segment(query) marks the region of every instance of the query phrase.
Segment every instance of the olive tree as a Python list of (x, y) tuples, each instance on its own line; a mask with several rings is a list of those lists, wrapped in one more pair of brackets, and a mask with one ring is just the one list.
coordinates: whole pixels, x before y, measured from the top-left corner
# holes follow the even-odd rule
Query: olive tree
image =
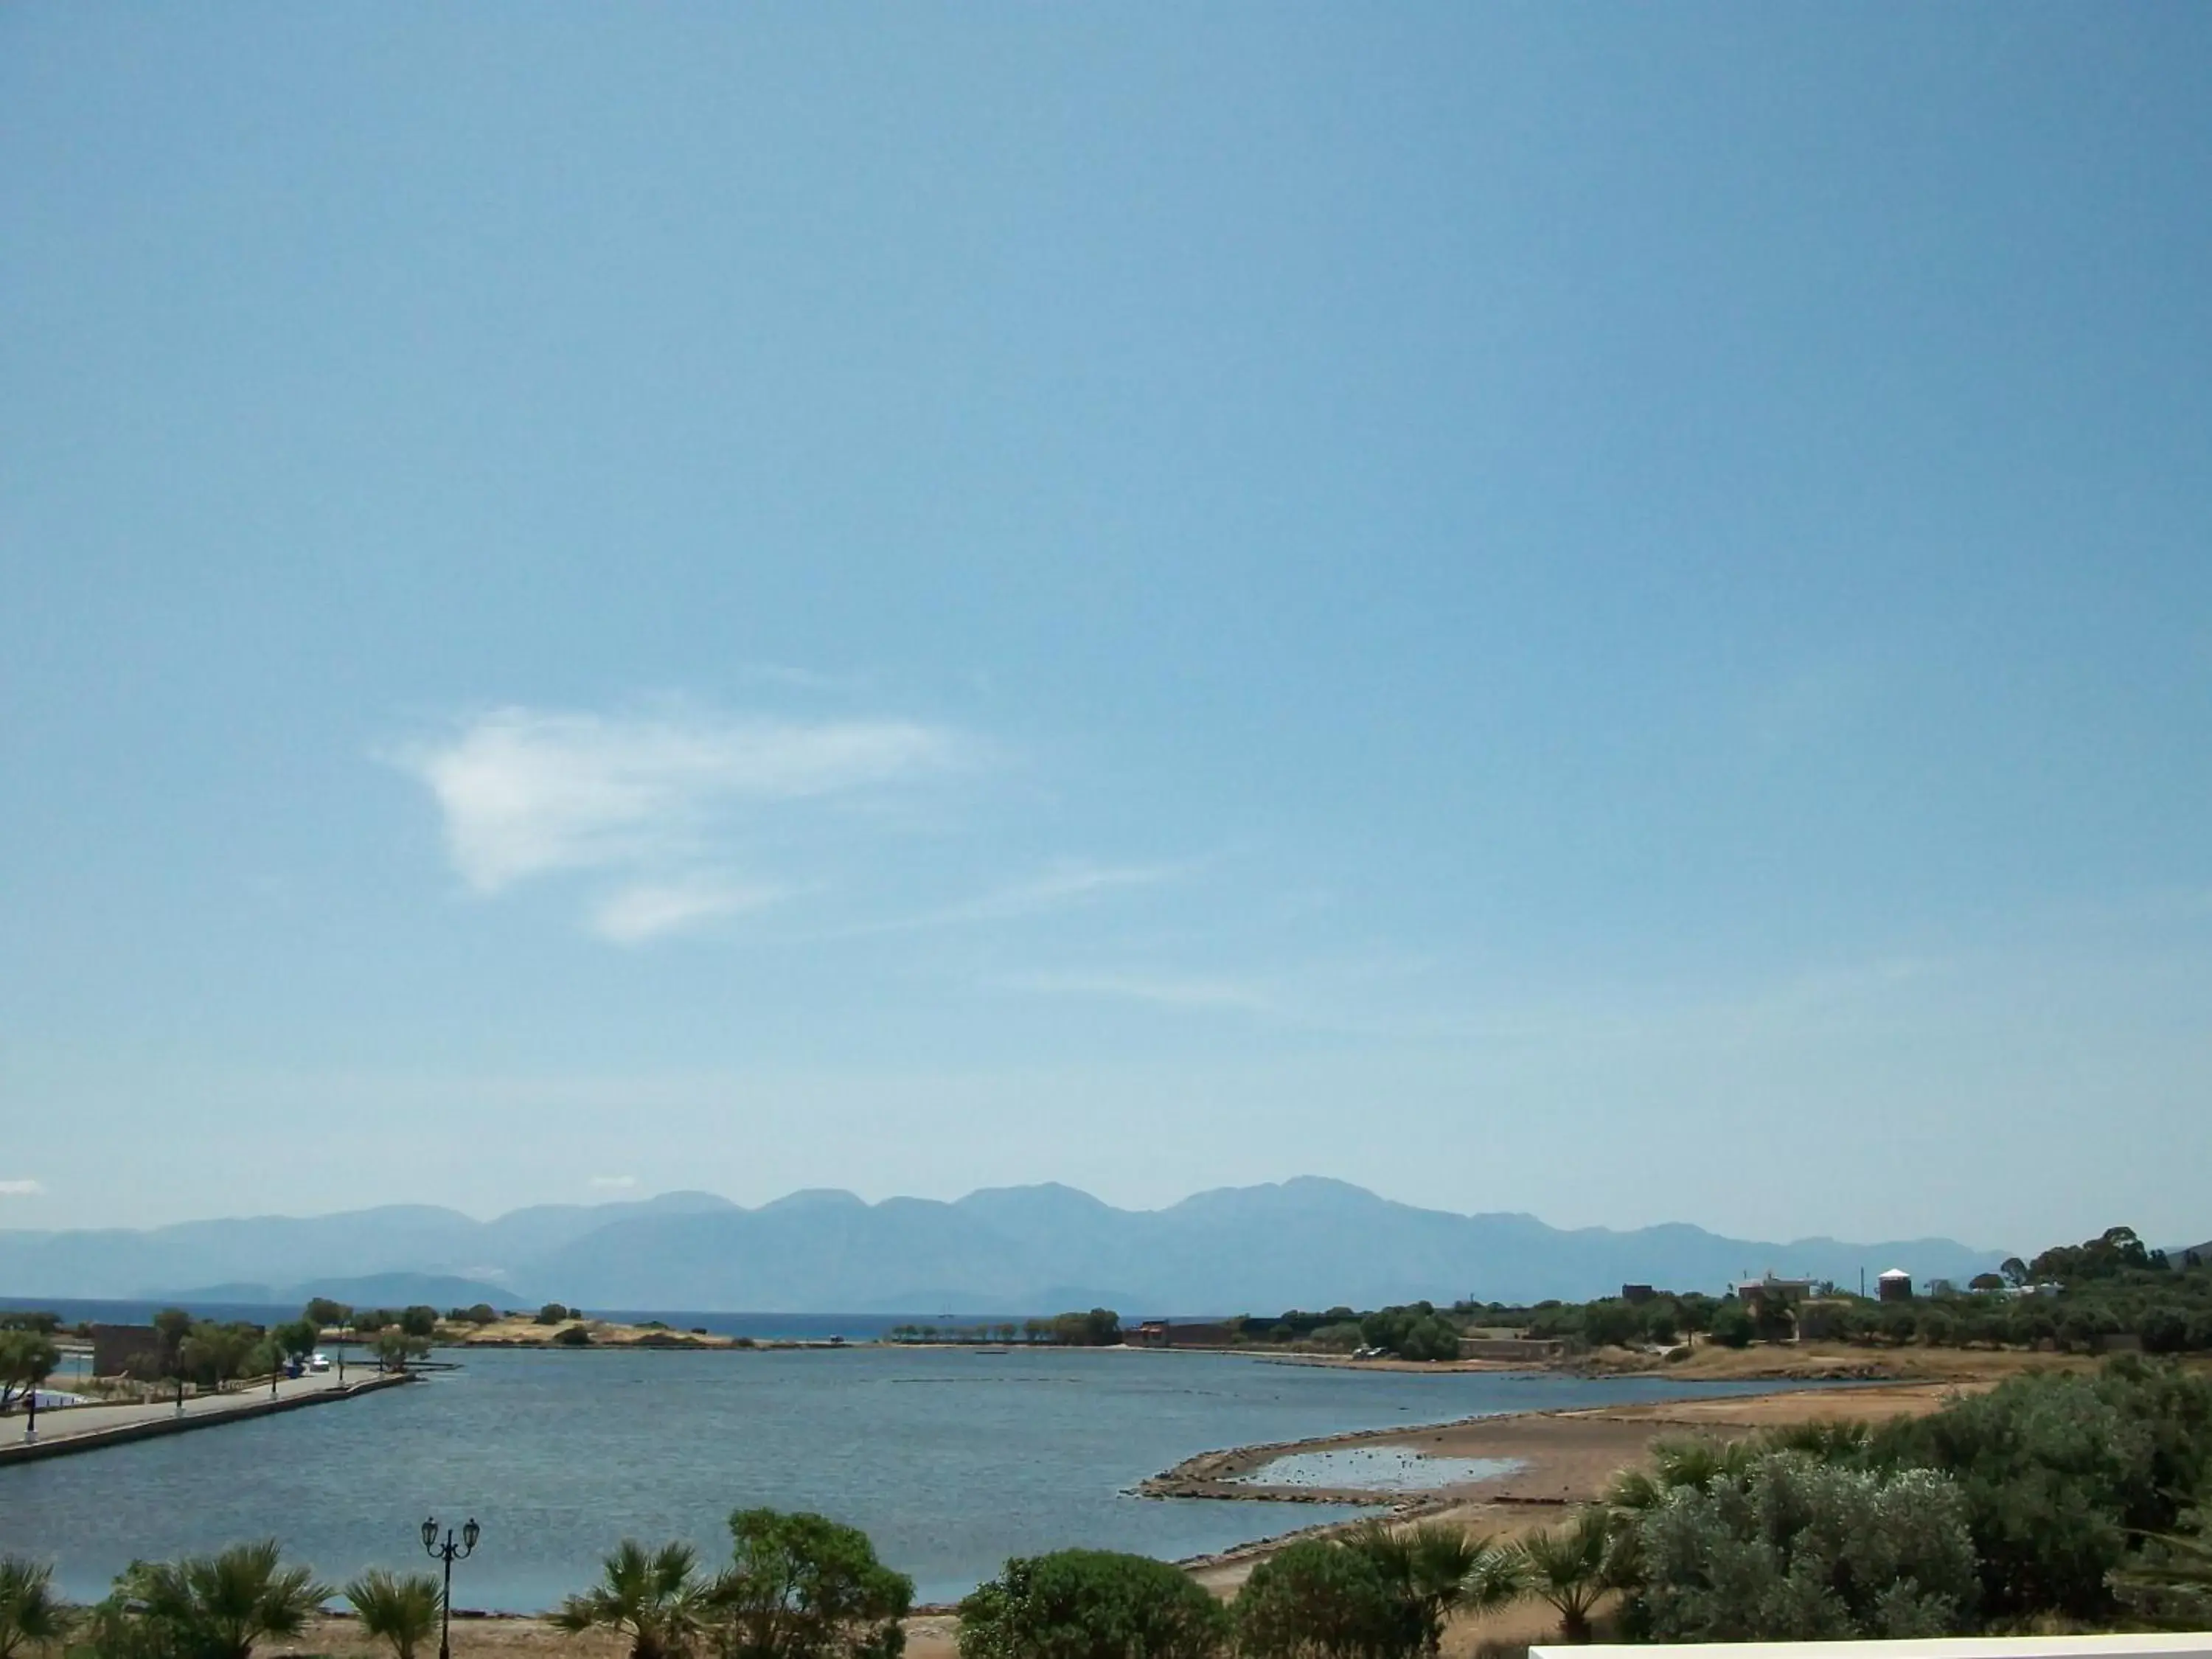
[(2125, 1355), (2094, 1376), (2033, 1373), (2008, 1380), (1987, 1394), (1963, 1398), (1927, 1418), (1887, 1425), (1875, 1436), (1867, 1456), (1881, 1467), (1922, 1467), (1946, 1472), (1959, 1486), (1980, 1568), (1982, 1609), (1991, 1617), (2017, 1618), (2053, 1613), (2087, 1622), (2109, 1622), (2118, 1609), (2107, 1578), (2127, 1557), (2131, 1538), (2175, 1531), (2187, 1494), (2203, 1491), (2212, 1478), (2212, 1379)]
[(410, 1334), (395, 1326), (380, 1330), (371, 1345), (380, 1368), (404, 1372), (410, 1358), (428, 1354), (430, 1345), (428, 1339)]
[(895, 1659), (904, 1650), (902, 1620), (913, 1605), (912, 1579), (881, 1564), (866, 1533), (817, 1514), (761, 1508), (736, 1511), (730, 1516), (733, 1564), (714, 1581), (708, 1595), (719, 1615), (716, 1640), (728, 1659)]
[(51, 1338), (38, 1330), (0, 1331), (0, 1410), (5, 1409), (19, 1393), (27, 1393), (46, 1382), (60, 1362), (59, 1350)]
[(1662, 1642), (1788, 1641), (1935, 1636), (1971, 1627), (1978, 1591), (1976, 1557), (1962, 1494), (1947, 1477), (1926, 1469), (1889, 1474), (1820, 1462), (1801, 1452), (1762, 1455), (1741, 1474), (1670, 1487), (1661, 1501), (1636, 1516), (1633, 1533), (1636, 1573), (1625, 1622), (1638, 1633)]

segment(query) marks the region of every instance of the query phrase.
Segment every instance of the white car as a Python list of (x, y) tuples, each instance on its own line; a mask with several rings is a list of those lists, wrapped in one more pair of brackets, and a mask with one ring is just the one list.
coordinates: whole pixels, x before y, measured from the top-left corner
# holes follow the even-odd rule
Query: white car
[(316, 1352), (310, 1357), (306, 1369), (311, 1373), (327, 1373), (331, 1369), (331, 1361), (323, 1352)]

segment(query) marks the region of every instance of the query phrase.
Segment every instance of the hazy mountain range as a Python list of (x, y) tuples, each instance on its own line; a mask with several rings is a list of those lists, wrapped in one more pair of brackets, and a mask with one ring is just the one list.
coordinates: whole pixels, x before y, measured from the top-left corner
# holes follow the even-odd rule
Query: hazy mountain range
[(307, 1289), (357, 1300), (501, 1301), (520, 1306), (550, 1298), (592, 1308), (783, 1312), (1042, 1312), (1097, 1304), (1141, 1314), (1258, 1312), (1459, 1297), (1518, 1301), (1611, 1294), (1626, 1280), (1714, 1291), (1747, 1271), (1807, 1274), (1850, 1284), (1888, 1267), (1962, 1280), (2002, 1258), (1944, 1238), (1854, 1243), (1819, 1237), (1784, 1243), (1734, 1240), (1680, 1223), (1628, 1231), (1554, 1229), (1524, 1213), (1459, 1214), (1395, 1203), (1345, 1182), (1308, 1177), (1278, 1184), (1208, 1191), (1159, 1211), (1123, 1211), (1060, 1184), (980, 1190), (956, 1202), (895, 1198), (872, 1206), (844, 1191), (805, 1191), (751, 1210), (706, 1193), (677, 1193), (640, 1202), (528, 1207), (484, 1223), (446, 1208), (394, 1206), (311, 1218), (256, 1218), (190, 1223), (146, 1231), (0, 1231), (0, 1296), (141, 1298), (190, 1291), (208, 1300), (286, 1300)]

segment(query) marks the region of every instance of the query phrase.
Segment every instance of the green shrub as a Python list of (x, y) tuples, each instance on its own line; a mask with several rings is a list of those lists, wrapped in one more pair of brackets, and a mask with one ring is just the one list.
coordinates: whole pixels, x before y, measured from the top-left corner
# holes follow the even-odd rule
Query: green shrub
[(2212, 1468), (2212, 1379), (2130, 1356), (2110, 1363), (2098, 1376), (2037, 1372), (2009, 1380), (1987, 1394), (1959, 1400), (1929, 1418), (1889, 1425), (1876, 1436), (1869, 1455), (1878, 1463), (1928, 1468), (1948, 1473), (1960, 1486), (1980, 1566), (1983, 1611), (2002, 1619), (2056, 1614), (2086, 1622), (2108, 1622), (2117, 1610), (2106, 1576), (2122, 1565), (2132, 1535), (2168, 1533), (2178, 1522), (2183, 1495), (2203, 1490)]
[(1975, 1555), (1961, 1494), (1945, 1477), (1920, 1468), (1890, 1474), (1820, 1462), (1799, 1452), (1771, 1452), (1739, 1475), (1674, 1487), (1634, 1521), (1634, 1556), (1641, 1582), (1623, 1616), (1635, 1632), (1661, 1642), (1789, 1641), (1932, 1636), (1968, 1628), (1978, 1590)]
[(960, 1603), (959, 1650), (963, 1659), (1206, 1659), (1224, 1646), (1230, 1618), (1221, 1604), (1179, 1569), (1146, 1557), (1103, 1551), (1069, 1550), (1008, 1561), (998, 1577), (981, 1586)]
[(1747, 1346), (1756, 1333), (1756, 1322), (1740, 1302), (1730, 1299), (1722, 1303), (1714, 1310), (1711, 1318), (1711, 1331), (1713, 1340), (1729, 1348), (1741, 1349)]
[(1310, 1539), (1292, 1543), (1257, 1565), (1233, 1604), (1232, 1617), (1238, 1650), (1245, 1659), (1400, 1659), (1419, 1651), (1425, 1637), (1419, 1609), (1395, 1592), (1384, 1571), (1367, 1555), (1336, 1544)]
[[(1103, 1346), (1118, 1345), (1123, 1340), (1118, 1315), (1112, 1310), (1095, 1307), (1086, 1313), (1071, 1311), (1054, 1316), (1045, 1326), (1049, 1340), (1063, 1346)], [(922, 1326), (921, 1334), (929, 1338), (938, 1334), (935, 1326)]]
[(1387, 1307), (1364, 1316), (1358, 1322), (1363, 1343), (1409, 1360), (1431, 1361), (1457, 1358), (1460, 1328), (1449, 1320), (1437, 1314), (1431, 1304), (1421, 1302), (1407, 1305)]

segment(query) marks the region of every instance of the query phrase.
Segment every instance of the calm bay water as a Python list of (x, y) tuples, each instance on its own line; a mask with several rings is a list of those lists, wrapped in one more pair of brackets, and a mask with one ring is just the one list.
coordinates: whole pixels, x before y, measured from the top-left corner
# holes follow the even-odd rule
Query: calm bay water
[(477, 1557), (456, 1567), (455, 1605), (509, 1611), (541, 1610), (593, 1577), (599, 1559), (623, 1537), (692, 1540), (711, 1563), (727, 1554), (726, 1514), (745, 1505), (813, 1509), (863, 1527), (890, 1563), (914, 1575), (925, 1601), (957, 1598), (1010, 1555), (1082, 1544), (1181, 1559), (1353, 1512), (1329, 1505), (1136, 1499), (1127, 1487), (1203, 1449), (1495, 1413), (1746, 1390), (1747, 1386), (1496, 1374), (1358, 1373), (1218, 1355), (1053, 1351), (1011, 1354), (857, 1348), (839, 1352), (466, 1352), (460, 1370), (355, 1401), (0, 1470), (0, 1550), (52, 1560), (68, 1594), (95, 1599), (128, 1560), (193, 1553), (270, 1534), (334, 1583), (372, 1565), (405, 1568), (419, 1559), (422, 1517), (478, 1518), (486, 1532)]

